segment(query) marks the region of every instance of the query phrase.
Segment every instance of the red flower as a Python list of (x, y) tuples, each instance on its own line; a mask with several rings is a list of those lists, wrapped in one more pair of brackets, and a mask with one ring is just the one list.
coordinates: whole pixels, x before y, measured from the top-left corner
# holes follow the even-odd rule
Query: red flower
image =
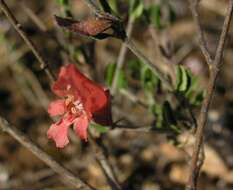
[(56, 123), (52, 124), (47, 133), (48, 137), (54, 140), (57, 147), (62, 148), (69, 143), (68, 132), (69, 126), (74, 125), (74, 129), (77, 135), (82, 139), (87, 140), (87, 129), (89, 124), (92, 119), (97, 123), (104, 125), (112, 125), (110, 98), (110, 93), (102, 87), (85, 77), (73, 64), (69, 64), (69, 65), (62, 67), (57, 80), (52, 87), (52, 91), (58, 96), (62, 98), (58, 100), (51, 102), (48, 108), (48, 113), (52, 116), (62, 115), (62, 118)]

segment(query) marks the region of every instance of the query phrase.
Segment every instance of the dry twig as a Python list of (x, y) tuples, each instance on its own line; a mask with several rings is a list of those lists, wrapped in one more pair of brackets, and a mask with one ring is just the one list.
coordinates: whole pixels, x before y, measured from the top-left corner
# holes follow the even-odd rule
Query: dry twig
[(17, 129), (6, 121), (4, 118), (0, 117), (0, 126), (1, 130), (7, 133), (15, 139), (21, 144), (24, 146), (47, 165), (58, 174), (60, 175), (62, 180), (67, 184), (71, 185), (76, 188), (79, 189), (83, 188), (87, 190), (95, 190), (91, 186), (84, 182), (79, 178), (76, 176), (71, 172), (62, 166), (52, 158), (49, 155), (36, 145), (28, 138)]
[(112, 190), (122, 190), (122, 189), (116, 177), (108, 160), (106, 155), (105, 154), (104, 147), (103, 147), (97, 143), (91, 134), (90, 132), (89, 135), (90, 136), (89, 140), (93, 150), (93, 152), (97, 161), (101, 168), (107, 179), (108, 183)]
[(207, 45), (206, 40), (204, 36), (204, 33), (201, 27), (200, 18), (198, 11), (198, 8), (199, 0), (189, 0), (190, 4), (190, 8), (193, 16), (193, 20), (194, 20), (197, 32), (198, 37), (198, 41), (200, 45), (200, 48), (208, 64), (212, 62), (212, 59), (209, 51)]
[(201, 168), (201, 164), (198, 164), (199, 160), (199, 155), (200, 155), (203, 144), (204, 129), (206, 125), (208, 116), (208, 111), (213, 97), (216, 80), (218, 76), (222, 61), (223, 53), (228, 31), (229, 29), (232, 16), (233, 8), (233, 0), (229, 0), (229, 7), (225, 19), (223, 26), (222, 31), (217, 48), (216, 53), (214, 60), (212, 60), (209, 52), (205, 44), (206, 43), (202, 29), (201, 29), (199, 17), (197, 9), (198, 4), (198, 0), (194, 1), (190, 0), (191, 9), (193, 14), (194, 20), (197, 26), (197, 30), (200, 40), (200, 44), (202, 52), (209, 66), (210, 78), (208, 84), (206, 96), (203, 102), (198, 120), (198, 125), (196, 133), (194, 148), (192, 156), (191, 164), (189, 181), (187, 185), (187, 189), (192, 190), (197, 190), (197, 182), (199, 174)]
[(45, 70), (46, 73), (49, 79), (53, 82), (55, 78), (55, 76), (49, 67), (49, 66), (46, 61), (45, 61), (36, 47), (24, 31), (21, 25), (17, 20), (11, 11), (8, 6), (5, 2), (4, 0), (0, 0), (0, 7), (7, 18), (8, 19), (15, 29), (20, 35), (31, 50), (39, 62), (40, 64), (40, 68)]
[[(112, 84), (111, 89), (111, 94), (114, 95), (116, 91), (117, 87), (118, 77), (119, 77), (120, 71), (123, 66), (126, 56), (127, 50), (127, 46), (124, 44), (122, 44), (119, 55), (117, 61), (116, 69), (114, 75)], [(130, 17), (130, 18), (127, 25), (126, 32), (128, 37), (132, 35), (131, 34), (133, 29), (134, 21), (133, 17)]]

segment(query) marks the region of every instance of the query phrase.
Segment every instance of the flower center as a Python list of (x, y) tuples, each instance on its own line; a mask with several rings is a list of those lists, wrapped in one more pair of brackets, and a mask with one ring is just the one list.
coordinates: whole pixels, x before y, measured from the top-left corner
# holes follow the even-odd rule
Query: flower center
[(80, 100), (76, 100), (75, 101), (74, 96), (70, 95), (68, 95), (65, 101), (65, 104), (67, 108), (72, 114), (76, 115), (80, 115), (85, 112), (84, 107), (81, 101)]

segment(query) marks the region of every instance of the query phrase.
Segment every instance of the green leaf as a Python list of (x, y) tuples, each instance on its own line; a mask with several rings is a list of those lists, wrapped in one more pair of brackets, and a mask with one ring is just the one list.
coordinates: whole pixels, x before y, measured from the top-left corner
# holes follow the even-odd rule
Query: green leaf
[(105, 126), (100, 125), (96, 123), (91, 123), (90, 126), (94, 128), (100, 133), (104, 133), (108, 132), (109, 128)]
[(202, 90), (198, 90), (200, 89), (199, 84), (199, 78), (191, 73), (191, 71), (187, 70), (186, 69), (186, 73), (187, 73), (189, 77), (189, 81), (190, 81), (187, 89), (184, 95), (185, 95), (185, 96), (189, 101), (191, 105), (195, 106), (199, 106), (201, 103), (205, 95), (204, 91)]
[(128, 85), (126, 77), (124, 72), (121, 70), (119, 73), (117, 85), (119, 89), (123, 88), (127, 88)]
[(106, 74), (105, 81), (108, 86), (112, 86), (110, 85), (112, 84), (115, 71), (116, 67), (116, 64), (108, 64), (107, 68), (106, 69)]
[(154, 104), (153, 106), (152, 104), (151, 110), (155, 118), (156, 122), (155, 126), (157, 129), (161, 129), (163, 126), (163, 111), (162, 106), (158, 104)]
[(69, 0), (57, 0), (57, 3), (63, 6), (67, 6), (69, 4)]
[(129, 9), (130, 17), (134, 19), (134, 20), (137, 19), (142, 16), (144, 9), (144, 5), (142, 1), (143, 0), (130, 0), (129, 3), (129, 7), (130, 7)]
[(191, 103), (192, 105), (197, 106), (201, 105), (202, 102), (206, 94), (206, 92), (204, 91), (199, 91), (196, 95), (196, 97), (195, 95), (193, 99), (192, 97)]
[(109, 0), (109, 4), (112, 10), (116, 13), (118, 13), (118, 11), (117, 0)]
[(137, 59), (132, 59), (127, 62), (127, 63), (129, 74), (127, 74), (136, 80), (140, 80), (141, 78), (141, 69), (142, 65), (140, 61)]
[(147, 66), (143, 66), (143, 68), (141, 70), (141, 82), (144, 89), (151, 92), (151, 93), (155, 93), (154, 92), (157, 87), (159, 83), (159, 80)]
[(148, 12), (150, 21), (153, 25), (156, 28), (160, 29), (161, 27), (161, 7), (158, 3), (157, 5), (153, 5), (149, 7)]
[[(116, 68), (116, 64), (108, 64), (106, 71), (106, 74), (105, 81), (108, 86), (111, 86), (112, 84), (115, 73)], [(118, 77), (117, 86), (117, 88), (121, 89), (122, 88), (126, 88), (128, 85), (125, 74), (123, 71), (124, 70), (120, 70)]]
[(178, 65), (176, 69), (176, 79), (177, 77), (176, 84), (176, 90), (179, 92), (186, 92), (189, 88), (191, 85), (191, 78), (190, 74), (186, 68), (185, 70), (185, 67)]
[(176, 116), (175, 118), (174, 112), (169, 102), (167, 101), (165, 101), (162, 106), (157, 104), (154, 104), (151, 108), (152, 112), (155, 117), (155, 122), (156, 120), (155, 126), (159, 131), (167, 133), (172, 134), (172, 136), (179, 134), (181, 131), (179, 127), (177, 125)]

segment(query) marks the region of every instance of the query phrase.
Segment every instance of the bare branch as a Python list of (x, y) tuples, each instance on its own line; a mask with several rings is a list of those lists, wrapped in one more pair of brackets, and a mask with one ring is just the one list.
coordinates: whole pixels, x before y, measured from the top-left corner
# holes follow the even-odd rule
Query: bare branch
[(229, 5), (228, 11), (224, 22), (222, 32), (220, 37), (218, 46), (216, 52), (215, 60), (214, 61), (214, 65), (217, 67), (219, 67), (221, 63), (223, 55), (224, 46), (226, 42), (227, 36), (229, 29), (231, 21), (232, 15), (232, 11), (233, 1), (231, 0), (230, 0)]
[(212, 99), (214, 91), (216, 80), (218, 76), (220, 67), (221, 65), (224, 48), (228, 31), (229, 31), (230, 24), (232, 16), (233, 8), (233, 0), (229, 0), (229, 7), (224, 22), (222, 31), (217, 49), (216, 54), (214, 61), (209, 62), (209, 66), (210, 78), (208, 84), (207, 93), (202, 105), (200, 114), (198, 120), (198, 127), (196, 133), (194, 148), (192, 156), (191, 164), (189, 181), (187, 185), (187, 189), (192, 190), (196, 190), (197, 188), (197, 181), (201, 167), (200, 164), (198, 166), (199, 155), (201, 151), (202, 143), (203, 143), (204, 129), (206, 125), (208, 116), (208, 112)]
[(24, 4), (26, 3), (21, 3), (20, 6), (21, 6), (23, 10), (28, 16), (36, 25), (41, 31), (46, 32), (47, 32), (47, 29), (45, 25), (42, 21), (38, 16), (39, 15), (37, 15), (26, 5)]
[[(123, 66), (126, 56), (127, 50), (127, 46), (123, 43), (121, 47), (119, 55), (117, 61), (116, 69), (114, 75), (112, 84), (111, 89), (111, 94), (114, 95), (116, 91), (118, 78), (119, 76), (120, 71)], [(130, 17), (130, 18), (127, 25), (126, 32), (128, 37), (130, 37), (133, 29), (134, 21), (133, 17)]]
[(210, 53), (208, 49), (204, 35), (204, 33), (201, 27), (200, 19), (198, 11), (198, 6), (199, 0), (189, 0), (190, 4), (190, 8), (192, 13), (196, 28), (198, 36), (198, 41), (202, 52), (205, 58), (208, 65), (210, 66), (210, 65), (212, 61), (212, 59)]
[(122, 190), (122, 189), (114, 173), (110, 164), (107, 159), (107, 155), (106, 157), (104, 150), (104, 147), (103, 147), (97, 143), (91, 134), (90, 132), (89, 134), (90, 138), (89, 139), (91, 145), (96, 159), (101, 168), (107, 179), (108, 183), (112, 190)]
[(47, 165), (58, 174), (59, 174), (62, 180), (67, 184), (71, 185), (76, 188), (78, 189), (83, 188), (87, 190), (95, 190), (91, 186), (84, 182), (79, 178), (76, 176), (71, 172), (62, 166), (52, 158), (49, 155), (36, 145), (28, 138), (17, 129), (6, 121), (4, 118), (0, 117), (0, 129), (5, 132), (7, 133), (15, 139), (21, 144), (24, 146)]
[(36, 47), (23, 30), (21, 24), (19, 24), (19, 23), (7, 5), (4, 0), (0, 0), (0, 7), (4, 13), (7, 18), (13, 26), (15, 29), (20, 35), (31, 50), (39, 62), (40, 64), (40, 68), (45, 70), (46, 73), (49, 79), (53, 82), (55, 78), (55, 76), (49, 67), (49, 66), (43, 58), (40, 53)]

